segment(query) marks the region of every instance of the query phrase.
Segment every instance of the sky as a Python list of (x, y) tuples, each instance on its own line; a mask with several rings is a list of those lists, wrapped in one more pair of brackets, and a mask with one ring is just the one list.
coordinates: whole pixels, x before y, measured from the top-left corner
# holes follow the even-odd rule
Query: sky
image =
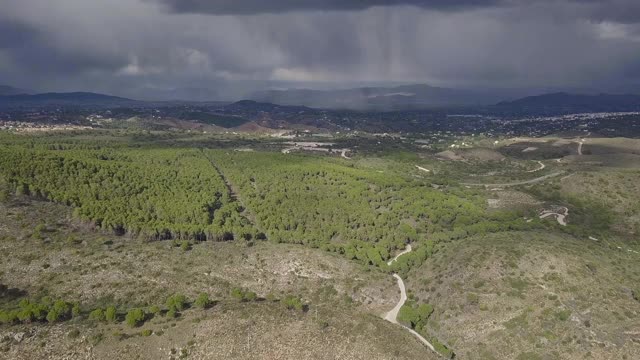
[(640, 0), (258, 0), (0, 0), (0, 84), (39, 91), (93, 91), (139, 98), (169, 96), (177, 91), (184, 96), (199, 96), (226, 99), (264, 88), (299, 87), (335, 88), (375, 84), (424, 83), (436, 86), (464, 88), (583, 88), (609, 90), (640, 89)]

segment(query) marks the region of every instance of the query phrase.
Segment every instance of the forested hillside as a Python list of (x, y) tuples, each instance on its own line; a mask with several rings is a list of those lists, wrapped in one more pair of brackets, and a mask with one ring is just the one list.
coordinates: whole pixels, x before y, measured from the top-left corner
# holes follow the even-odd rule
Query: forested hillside
[(527, 223), (520, 213), (512, 211), (486, 211), (486, 197), (481, 191), (457, 186), (434, 188), (430, 183), (398, 173), (380, 172), (358, 167), (349, 161), (325, 157), (267, 152), (242, 153), (225, 150), (147, 146), (130, 147), (119, 143), (49, 141), (44, 137), (23, 141), (12, 137), (0, 151), (0, 171), (7, 179), (12, 191), (73, 206), (76, 219), (120, 235), (128, 234), (152, 240), (175, 239), (203, 240), (262, 239), (267, 238), (275, 242), (296, 243), (343, 254), (364, 264), (385, 268), (391, 253), (411, 242), (416, 250), (393, 265), (395, 271), (406, 272), (411, 264), (421, 263), (431, 252), (435, 244), (472, 235), (533, 227), (538, 223)]
[[(404, 248), (406, 243), (415, 242), (432, 245), (437, 242), (460, 238), (473, 234), (531, 227), (536, 225), (524, 221), (521, 215), (514, 212), (486, 212), (486, 199), (476, 190), (453, 187), (449, 189), (435, 189), (429, 184), (397, 174), (383, 173), (357, 168), (341, 160), (299, 155), (285, 155), (277, 153), (233, 153), (214, 150), (207, 153), (219, 164), (226, 177), (241, 191), (248, 208), (256, 214), (258, 227), (267, 233), (270, 239), (278, 242), (299, 243), (343, 253), (364, 263), (384, 266), (392, 250)], [(394, 266), (403, 267), (414, 258), (428, 256), (424, 251), (416, 251)]]
[(235, 236), (249, 236), (253, 234), (253, 230), (246, 220), (239, 215), (237, 203), (233, 201), (221, 177), (199, 150), (105, 148), (101, 149), (84, 149), (80, 146), (60, 146), (58, 151), (47, 144), (14, 144), (0, 149), (0, 170), (18, 194), (26, 194), (69, 205), (75, 207), (74, 215), (80, 220), (91, 222), (101, 228), (111, 230), (119, 234), (129, 233), (151, 239), (231, 239)]

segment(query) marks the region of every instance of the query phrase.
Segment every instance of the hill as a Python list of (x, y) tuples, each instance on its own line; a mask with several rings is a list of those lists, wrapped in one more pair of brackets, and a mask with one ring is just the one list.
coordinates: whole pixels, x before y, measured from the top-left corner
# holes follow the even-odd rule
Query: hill
[(261, 102), (250, 100), (242, 100), (225, 106), (221, 108), (222, 111), (239, 112), (250, 113), (257, 114), (263, 112), (276, 112), (280, 111), (291, 112), (310, 111), (312, 112), (317, 110), (315, 110), (305, 106), (296, 106), (286, 105), (284, 106), (269, 102)]
[(135, 100), (114, 96), (88, 92), (71, 92), (69, 93), (44, 93), (31, 95), (25, 94), (0, 96), (0, 107), (33, 106), (63, 105), (66, 106), (114, 106), (133, 105), (140, 102)]
[(365, 110), (363, 109), (385, 109), (427, 108), (449, 106), (487, 105), (503, 99), (507, 96), (493, 92), (456, 89), (436, 87), (421, 84), (392, 87), (366, 87), (337, 90), (322, 90), (300, 89), (273, 90), (258, 92), (251, 95), (250, 99), (263, 102), (267, 102), (285, 105), (298, 105), (322, 108), (335, 108)]
[(27, 94), (31, 93), (31, 91), (17, 88), (11, 86), (5, 85), (0, 85), (0, 96), (16, 95), (23, 94)]
[(501, 102), (496, 105), (496, 109), (524, 112), (547, 113), (602, 112), (640, 111), (640, 96), (629, 94), (599, 94), (595, 95), (575, 94), (560, 92), (526, 97), (512, 101), (505, 101)]
[(411, 297), (432, 304), (436, 310), (428, 324), (428, 332), (455, 344), (457, 358), (480, 359), (612, 359), (637, 358), (637, 302), (634, 298), (632, 289), (638, 281), (637, 255), (617, 249), (615, 245), (608, 247), (594, 241), (557, 233), (513, 232), (474, 237), (447, 246), (439, 251), (422, 266), (409, 272), (407, 284)]

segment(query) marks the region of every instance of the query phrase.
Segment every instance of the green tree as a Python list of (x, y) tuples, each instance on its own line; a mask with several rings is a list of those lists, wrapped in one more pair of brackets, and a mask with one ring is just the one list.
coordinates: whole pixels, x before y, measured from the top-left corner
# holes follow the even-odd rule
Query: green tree
[(233, 288), (231, 291), (231, 296), (236, 299), (242, 301), (244, 300), (244, 291), (240, 288)]
[(117, 311), (115, 307), (114, 306), (110, 306), (106, 308), (105, 313), (105, 317), (106, 321), (111, 322), (111, 323), (116, 322), (117, 318)]
[(79, 317), (81, 314), (81, 308), (79, 303), (75, 302), (72, 306), (72, 317), (75, 318)]
[(174, 294), (167, 299), (166, 304), (166, 305), (169, 310), (180, 311), (184, 310), (187, 306), (188, 304), (186, 296), (182, 294)]
[(254, 301), (257, 299), (257, 295), (255, 292), (251, 291), (246, 291), (244, 295), (244, 300), (247, 301)]
[(299, 297), (292, 295), (287, 295), (286, 297), (281, 300), (281, 302), (286, 308), (290, 310), (295, 310), (293, 309), (300, 311), (304, 309), (304, 306), (302, 301)]
[(149, 312), (154, 315), (156, 315), (160, 313), (161, 311), (160, 307), (156, 305), (154, 305), (149, 308)]
[(105, 321), (106, 319), (105, 312), (100, 308), (98, 308), (90, 312), (89, 317), (90, 320), (99, 321)]
[(131, 327), (136, 327), (144, 323), (146, 316), (145, 311), (139, 308), (134, 308), (136, 309), (132, 309), (126, 314), (125, 318), (125, 322)]
[(204, 293), (200, 293), (196, 300), (195, 301), (195, 305), (200, 308), (202, 309), (206, 309), (207, 308), (211, 305), (211, 301), (208, 294)]

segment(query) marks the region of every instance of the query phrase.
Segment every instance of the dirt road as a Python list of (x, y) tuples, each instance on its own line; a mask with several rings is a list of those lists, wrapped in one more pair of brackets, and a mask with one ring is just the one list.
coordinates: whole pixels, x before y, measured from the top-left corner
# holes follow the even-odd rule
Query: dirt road
[(394, 262), (401, 256), (412, 251), (412, 248), (410, 244), (408, 245), (407, 245), (405, 250), (404, 250), (398, 254), (392, 259), (387, 262), (387, 265), (391, 265)]
[(531, 173), (535, 172), (540, 171), (546, 168), (545, 164), (540, 161), (536, 161), (539, 163), (539, 167), (535, 169), (528, 171), (526, 172)]
[[(392, 310), (385, 314), (384, 319), (392, 323), (397, 324), (401, 326), (406, 330), (413, 334), (416, 338), (426, 346), (433, 351), (437, 353), (435, 349), (431, 343), (421, 335), (415, 331), (401, 324), (397, 321), (397, 317), (400, 310), (406, 301), (407, 299), (405, 284), (400, 276), (394, 273), (393, 276), (396, 280), (401, 293), (400, 300)], [(386, 264), (390, 265), (394, 262), (401, 256), (412, 251), (412, 247), (408, 244), (406, 249), (397, 255)]]
[(462, 185), (469, 186), (475, 186), (498, 187), (506, 187), (524, 185), (538, 183), (550, 178), (556, 177), (565, 173), (564, 171), (556, 172), (536, 178), (524, 181), (520, 181), (516, 182), (499, 184), (490, 184), (468, 183), (461, 183)]
[(541, 213), (539, 217), (543, 219), (547, 217), (554, 216), (559, 224), (563, 226), (567, 225), (566, 221), (566, 217), (567, 217), (569, 213), (569, 209), (566, 207), (562, 207), (562, 212), (555, 212), (550, 210), (546, 210)]

